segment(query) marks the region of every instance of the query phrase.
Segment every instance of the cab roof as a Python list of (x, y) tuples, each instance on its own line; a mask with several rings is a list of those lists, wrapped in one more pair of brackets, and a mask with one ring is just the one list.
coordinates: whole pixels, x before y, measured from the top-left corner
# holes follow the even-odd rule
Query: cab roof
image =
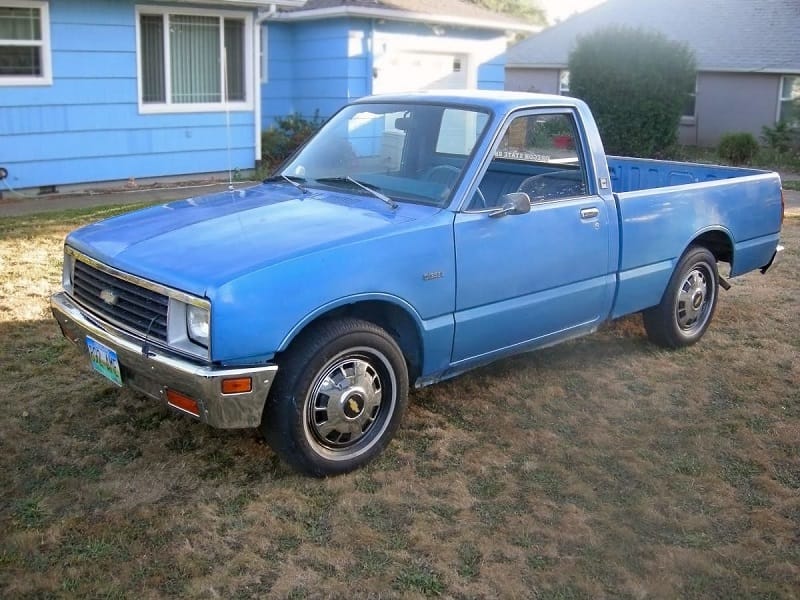
[(397, 102), (457, 104), (482, 108), (501, 113), (505, 113), (522, 108), (553, 107), (553, 106), (578, 108), (585, 104), (582, 101), (568, 96), (522, 92), (487, 90), (476, 90), (436, 90), (376, 95), (361, 98), (353, 103)]

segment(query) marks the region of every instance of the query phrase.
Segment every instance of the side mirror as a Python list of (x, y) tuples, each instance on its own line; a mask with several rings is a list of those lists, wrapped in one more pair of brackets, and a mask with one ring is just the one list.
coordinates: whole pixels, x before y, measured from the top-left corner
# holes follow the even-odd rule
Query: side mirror
[(496, 218), (508, 215), (518, 215), (530, 212), (531, 207), (529, 195), (523, 192), (513, 192), (502, 196), (501, 199), (503, 203), (502, 208), (499, 208), (489, 213), (489, 217)]
[(8, 175), (8, 172), (6, 168), (2, 167), (0, 167), (0, 180), (1, 180), (5, 179)]

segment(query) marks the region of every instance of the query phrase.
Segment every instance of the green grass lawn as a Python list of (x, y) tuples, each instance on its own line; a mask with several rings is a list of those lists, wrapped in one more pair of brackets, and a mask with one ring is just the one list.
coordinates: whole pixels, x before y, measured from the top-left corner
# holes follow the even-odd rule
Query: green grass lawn
[(796, 191), (800, 191), (800, 180), (783, 180), (782, 185), (783, 189)]
[(639, 317), (627, 318), (587, 338), (501, 362), (413, 394), (405, 422), (386, 452), (366, 469), (333, 479), (313, 480), (288, 471), (253, 431), (215, 431), (93, 375), (84, 357), (62, 337), (48, 310), (48, 296), (59, 288), (62, 238), (74, 226), (121, 209), (98, 210), (0, 221), (0, 393), (5, 408), (0, 437), (0, 597), (200, 598), (564, 598), (794, 598), (800, 589), (800, 232), (800, 219), (788, 219), (784, 226), (785, 257), (765, 276), (756, 273), (732, 280), (706, 338), (689, 349), (669, 353), (646, 342)]

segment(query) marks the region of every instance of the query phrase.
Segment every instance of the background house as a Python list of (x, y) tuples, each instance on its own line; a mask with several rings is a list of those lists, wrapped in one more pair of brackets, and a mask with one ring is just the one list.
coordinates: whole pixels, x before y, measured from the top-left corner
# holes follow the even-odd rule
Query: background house
[(603, 4), (543, 31), (510, 48), (506, 54), (506, 89), (555, 93), (569, 93), (569, 81), (567, 67), (569, 54), (579, 37), (597, 28), (614, 24), (654, 29), (675, 40), (686, 42), (695, 52), (698, 68), (695, 97), (688, 99), (679, 134), (680, 143), (708, 146), (716, 145), (721, 135), (727, 132), (749, 132), (758, 137), (763, 126), (773, 126), (779, 119), (798, 120), (800, 115), (792, 112), (794, 103), (800, 96), (800, 0), (672, 0), (609, 0)]
[(260, 157), (260, 130), (276, 116), (297, 113), (326, 117), (350, 99), (374, 92), (436, 86), (503, 88), (506, 30), (520, 28), (512, 20), (455, 0), (409, 0), (349, 1), (313, 0), (299, 11), (305, 0), (235, 0), (164, 2), (125, 0), (0, 0), (0, 165), (9, 170), (8, 185), (16, 189), (53, 190), (70, 184), (198, 174), (253, 168)]

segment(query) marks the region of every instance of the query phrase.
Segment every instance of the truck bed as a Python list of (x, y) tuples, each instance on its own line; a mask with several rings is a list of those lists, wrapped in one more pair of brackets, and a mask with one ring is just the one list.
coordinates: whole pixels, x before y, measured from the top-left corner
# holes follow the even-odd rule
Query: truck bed
[(648, 159), (644, 159), (613, 156), (606, 156), (613, 190), (618, 193), (689, 184), (716, 180), (737, 178), (766, 173), (762, 170), (734, 167)]
[(612, 316), (620, 316), (657, 304), (677, 261), (689, 245), (700, 237), (730, 249), (730, 275), (734, 276), (761, 267), (770, 261), (779, 237), (782, 211), (780, 177), (776, 174), (760, 170), (609, 156), (607, 160), (620, 222), (619, 289)]

